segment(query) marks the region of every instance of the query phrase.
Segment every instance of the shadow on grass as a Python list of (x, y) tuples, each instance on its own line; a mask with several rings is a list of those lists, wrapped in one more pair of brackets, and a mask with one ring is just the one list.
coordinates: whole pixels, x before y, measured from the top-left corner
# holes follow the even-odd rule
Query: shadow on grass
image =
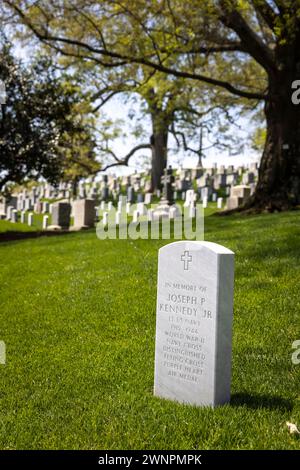
[(234, 407), (243, 406), (252, 409), (260, 409), (265, 408), (271, 410), (279, 409), (282, 411), (292, 411), (293, 407), (292, 402), (289, 400), (281, 397), (270, 395), (259, 395), (244, 393), (238, 393), (232, 395), (230, 405)]
[(34, 238), (54, 236), (65, 235), (73, 233), (73, 234), (77, 232), (64, 230), (58, 231), (59, 230), (55, 231), (33, 231), (27, 232), (9, 231), (0, 233), (0, 243), (3, 242), (7, 242), (12, 241), (29, 239)]

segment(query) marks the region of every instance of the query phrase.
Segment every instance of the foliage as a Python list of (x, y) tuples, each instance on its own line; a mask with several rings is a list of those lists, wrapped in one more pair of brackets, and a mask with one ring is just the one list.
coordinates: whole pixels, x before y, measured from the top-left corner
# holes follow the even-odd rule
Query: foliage
[[(128, 103), (140, 97), (140, 117), (131, 133), (143, 144), (145, 137), (139, 122), (147, 115), (151, 117), (153, 129), (167, 129), (174, 135), (177, 149), (183, 148), (186, 152), (201, 157), (206, 150), (198, 144), (200, 124), (209, 130), (209, 147), (214, 146), (220, 149), (234, 148), (237, 153), (241, 146), (231, 127), (238, 120), (239, 114), (252, 106), (243, 96), (231, 96), (222, 89), (214, 89), (203, 82), (188, 83), (184, 77), (167, 74), (158, 68), (154, 70), (146, 64), (147, 60), (156, 61), (163, 67), (196, 74), (200, 71), (207, 76), (221, 75), (235, 86), (239, 86), (241, 63), (243, 68), (243, 85), (260, 92), (265, 85), (265, 76), (253, 60), (240, 55), (214, 53), (213, 48), (194, 46), (203, 42), (198, 30), (207, 19), (208, 9), (212, 16), (214, 11), (191, 1), (184, 6), (178, 1), (161, 4), (154, 1), (129, 4), (125, 1), (115, 2), (101, 2), (95, 9), (93, 3), (78, 1), (67, 4), (64, 16), (60, 15), (60, 6), (53, 3), (41, 2), (37, 5), (23, 9), (30, 24), (28, 31), (35, 32), (52, 53), (59, 53), (60, 64), (64, 67), (75, 67), (93, 89), (97, 110), (116, 94), (125, 94)], [(117, 132), (112, 131), (109, 137), (99, 124), (102, 144), (99, 151), (104, 161), (112, 161), (112, 165), (129, 162), (125, 156), (115, 155), (111, 143)], [(233, 46), (222, 46), (219, 52), (236, 51), (238, 47), (235, 42)], [(43, 38), (46, 29), (41, 23), (45, 14), (47, 18), (47, 39)], [(196, 7), (200, 11), (204, 9), (204, 15), (195, 14)], [(117, 55), (125, 55), (127, 59), (119, 60)], [(233, 105), (237, 106), (234, 112), (229, 112)], [(60, 35), (61, 41), (55, 33), (59, 30)], [(110, 122), (117, 129), (118, 123)], [(23, 13), (15, 6), (22, 18)], [(146, 61), (138, 60), (142, 55)], [(145, 144), (149, 144), (149, 135)], [(15, 2), (7, 2), (12, 6)]]
[[(74, 173), (74, 165), (79, 165), (81, 170), (76, 170), (78, 174), (83, 174), (82, 163), (86, 159), (88, 165), (91, 159), (93, 164), (95, 160), (93, 134), (87, 125), (86, 109), (82, 110), (82, 97), (78, 89), (58, 75), (54, 66), (44, 57), (38, 57), (31, 65), (26, 67), (13, 57), (10, 46), (5, 44), (1, 53), (0, 76), (6, 86), (6, 103), (2, 107), (0, 146), (0, 187), (9, 182), (21, 183), (25, 179), (35, 179), (42, 177), (52, 183), (56, 183), (64, 175), (70, 178), (70, 173)], [(71, 139), (74, 143), (71, 154), (69, 152)]]
[[(34, 4), (29, 0), (22, 1), (4, 0), (4, 11), (17, 19), (17, 31), (22, 37), (35, 38), (60, 55), (78, 62), (87, 63), (89, 67), (98, 66), (100, 71), (104, 67), (126, 77), (126, 71), (139, 66), (149, 71), (149, 78), (156, 71), (171, 77), (190, 79), (224, 93), (225, 98), (231, 101), (231, 105), (247, 101), (253, 104), (245, 105), (255, 110), (258, 102), (263, 101), (267, 131), (264, 151), (261, 160), (258, 184), (244, 209), (273, 210), (285, 210), (300, 204), (299, 163), (300, 136), (299, 127), (299, 111), (291, 101), (291, 85), (299, 76), (300, 0), (291, 1), (281, 0), (210, 0), (203, 2), (196, 0), (144, 1), (138, 0), (129, 4), (127, 0), (93, 2), (84, 0), (75, 0), (71, 2), (49, 2), (42, 0)], [(155, 140), (163, 143), (162, 147), (166, 147), (165, 138)]]

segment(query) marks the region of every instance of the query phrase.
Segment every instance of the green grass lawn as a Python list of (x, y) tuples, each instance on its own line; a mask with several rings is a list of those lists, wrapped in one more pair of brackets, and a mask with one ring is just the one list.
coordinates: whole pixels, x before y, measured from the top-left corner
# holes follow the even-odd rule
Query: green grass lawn
[[(10, 221), (4, 220), (0, 220), (0, 233), (7, 232), (34, 232), (42, 230), (43, 222), (43, 214), (38, 214), (34, 213), (33, 218), (33, 224), (32, 226), (28, 226), (27, 219), (28, 221), (28, 214), (29, 212), (26, 213), (25, 223), (24, 224), (20, 222), (20, 211), (18, 214), (19, 218), (19, 222), (15, 223), (11, 223)], [(49, 226), (51, 223), (51, 215), (47, 214), (49, 218)]]
[[(292, 421), (300, 426), (300, 365), (292, 365), (292, 342), (300, 338), (299, 318), (300, 304), (300, 212), (291, 213), (255, 216), (206, 217), (206, 239), (222, 244), (236, 252), (234, 312), (232, 404), (214, 409), (193, 407), (157, 398), (153, 393), (156, 286), (158, 249), (168, 240), (98, 240), (93, 230), (72, 234), (1, 243), (0, 314), (1, 318), (0, 339), (6, 341), (7, 363), (0, 366), (0, 449), (223, 449), (300, 449), (300, 439), (288, 433), (285, 421)], [(0, 221), (0, 231), (6, 222)]]
[(37, 227), (35, 226), (28, 226), (27, 224), (23, 224), (19, 222), (17, 223), (11, 223), (10, 221), (4, 220), (0, 220), (0, 233), (9, 232), (33, 232), (37, 231)]

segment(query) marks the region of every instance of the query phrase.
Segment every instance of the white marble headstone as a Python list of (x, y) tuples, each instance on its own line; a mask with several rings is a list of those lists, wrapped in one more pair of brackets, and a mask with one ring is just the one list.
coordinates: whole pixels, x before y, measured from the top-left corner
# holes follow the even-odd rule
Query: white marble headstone
[(108, 223), (108, 212), (103, 212), (102, 217), (103, 217), (102, 220), (103, 225), (106, 226)]
[(230, 402), (231, 362), (233, 299), (234, 265), (234, 253), (223, 246), (214, 243), (201, 241), (181, 241), (166, 245), (159, 250), (157, 301), (154, 393), (157, 396), (199, 406), (215, 406)]
[(196, 207), (193, 205), (192, 204), (189, 208), (189, 217), (194, 218), (196, 215)]
[(152, 198), (152, 194), (150, 193), (146, 193), (145, 195), (145, 199), (144, 201), (146, 205), (151, 204)]
[(115, 223), (116, 225), (120, 225), (121, 219), (121, 212), (119, 209), (116, 213), (115, 218)]
[(49, 217), (48, 215), (44, 215), (43, 218), (42, 226), (43, 230), (46, 230), (49, 224)]
[(32, 226), (33, 224), (33, 213), (29, 213), (28, 216), (27, 222), (29, 226)]
[(217, 207), (218, 209), (222, 209), (223, 199), (224, 198), (220, 197), (217, 199)]
[(154, 219), (154, 210), (152, 209), (148, 209), (147, 214), (147, 220), (148, 222), (152, 222)]
[(184, 207), (188, 207), (192, 205), (194, 205), (195, 199), (195, 195), (194, 190), (188, 190), (186, 191)]

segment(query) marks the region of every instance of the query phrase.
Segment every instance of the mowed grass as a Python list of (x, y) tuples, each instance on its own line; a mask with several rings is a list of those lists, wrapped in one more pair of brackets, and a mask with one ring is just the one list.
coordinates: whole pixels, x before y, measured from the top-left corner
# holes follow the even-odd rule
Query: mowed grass
[(10, 221), (4, 220), (0, 220), (0, 233), (11, 232), (34, 232), (38, 229), (37, 228), (36, 226), (29, 226), (25, 224), (19, 222), (15, 223), (11, 223)]
[(206, 217), (206, 239), (225, 245), (236, 253), (235, 271), (232, 397), (231, 404), (213, 409), (183, 405), (153, 397), (156, 285), (158, 249), (170, 241), (166, 240), (97, 240), (94, 230), (62, 236), (0, 243), (1, 272), (0, 277), (0, 339), (6, 342), (7, 364), (0, 366), (0, 449), (300, 449), (300, 439), (295, 435), (289, 434), (285, 422), (290, 421), (300, 425), (300, 366), (292, 363), (292, 343), (300, 338), (299, 320), (300, 304), (300, 212), (273, 215), (220, 217), (212, 215)]
[[(0, 233), (9, 232), (32, 232), (41, 231), (43, 226), (43, 214), (39, 214), (33, 213), (33, 222), (31, 226), (28, 225), (28, 211), (26, 214), (25, 219), (25, 223), (20, 223), (20, 211), (18, 214), (18, 223), (12, 223), (6, 220), (0, 220)], [(51, 215), (47, 213), (49, 225), (51, 224)]]

